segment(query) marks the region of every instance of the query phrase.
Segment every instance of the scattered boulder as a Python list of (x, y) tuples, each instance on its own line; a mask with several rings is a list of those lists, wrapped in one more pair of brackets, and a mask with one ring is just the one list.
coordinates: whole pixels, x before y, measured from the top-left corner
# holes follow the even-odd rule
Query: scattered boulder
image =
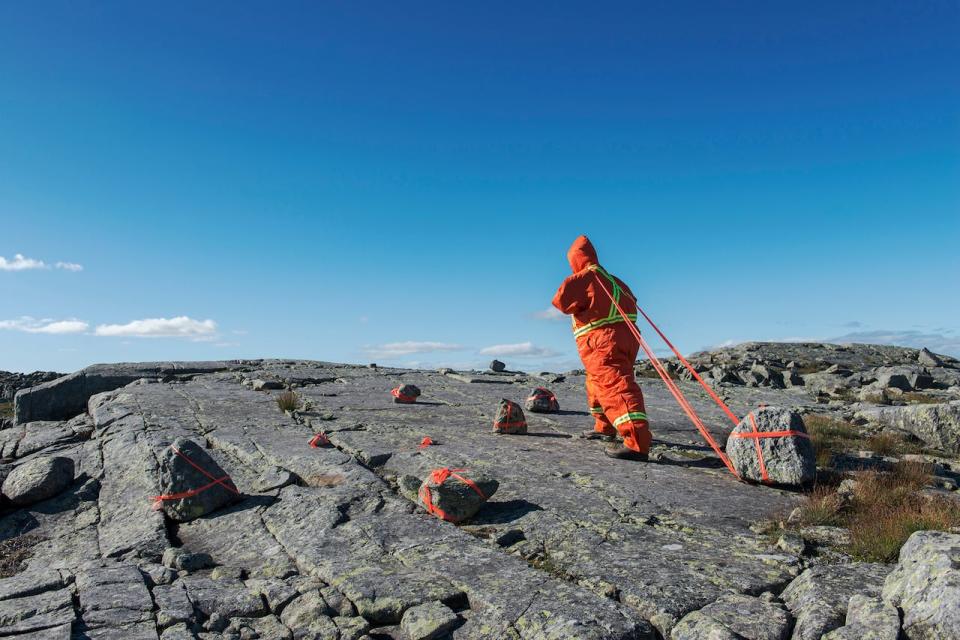
[(931, 367), (940, 367), (944, 364), (941, 358), (926, 348), (922, 348), (918, 354), (917, 359), (918, 363), (924, 366)]
[(672, 629), (670, 636), (671, 640), (701, 640), (705, 638), (715, 638), (719, 640), (786, 640), (790, 637), (791, 617), (782, 605), (768, 602), (756, 597), (739, 594), (728, 594), (721, 597), (714, 602), (699, 610), (688, 614)]
[(542, 387), (538, 387), (532, 391), (525, 402), (526, 409), (532, 412), (539, 413), (554, 413), (559, 411), (559, 404), (555, 395), (547, 389)]
[(458, 619), (456, 613), (441, 602), (429, 602), (406, 609), (401, 621), (401, 628), (407, 640), (436, 640), (443, 637), (457, 625)]
[(878, 596), (889, 567), (880, 564), (852, 563), (851, 564), (821, 565), (808, 569), (790, 583), (781, 596), (796, 620), (792, 638), (796, 640), (820, 640), (822, 635), (845, 624), (848, 602), (853, 595)]
[(272, 390), (280, 390), (286, 388), (282, 381), (269, 379), (268, 380), (260, 379), (255, 379), (252, 383), (252, 388), (257, 391)]
[(188, 522), (239, 500), (241, 495), (230, 477), (205, 450), (191, 440), (182, 437), (176, 439), (172, 445), (166, 449), (160, 457), (159, 482), (161, 507), (168, 517), (179, 522)]
[(824, 635), (822, 640), (899, 640), (901, 628), (900, 616), (897, 608), (885, 603), (879, 598), (866, 596), (858, 594), (851, 597), (848, 604), (845, 626), (839, 628)]
[(503, 434), (523, 434), (527, 433), (527, 425), (522, 408), (516, 403), (506, 399), (501, 399), (493, 424), (493, 432)]
[(882, 594), (885, 601), (903, 611), (903, 631), (909, 640), (930, 640), (948, 638), (960, 638), (960, 534), (934, 531), (918, 531), (910, 536), (901, 549), (897, 566), (887, 577)]
[(860, 411), (857, 416), (885, 427), (908, 433), (922, 441), (929, 447), (954, 454), (960, 454), (960, 400), (947, 403), (872, 408)]
[(173, 570), (192, 572), (208, 568), (214, 565), (212, 557), (206, 553), (192, 553), (183, 548), (176, 547), (170, 547), (164, 551), (162, 558), (163, 565)]
[[(793, 410), (777, 407), (762, 407), (745, 416), (733, 431), (726, 444), (726, 452), (735, 468), (742, 478), (754, 481), (797, 486), (812, 482), (816, 472), (815, 454), (800, 414)], [(788, 431), (799, 434), (759, 438), (737, 435), (755, 433), (754, 425), (759, 433)], [(765, 479), (757, 453), (758, 443), (767, 475)]]
[(74, 479), (75, 468), (74, 461), (69, 457), (52, 457), (36, 458), (14, 468), (3, 481), (1, 493), (17, 506), (24, 506), (36, 503), (55, 496), (71, 485)]
[(465, 471), (453, 471), (447, 468), (433, 470), (423, 481), (418, 492), (419, 503), (429, 512), (446, 521), (457, 523), (473, 517), (483, 505), (499, 488), (499, 482), (487, 476), (472, 477)]
[(899, 368), (884, 367), (876, 370), (876, 382), (879, 387), (884, 388), (895, 388), (904, 391), (911, 391), (913, 388), (908, 379), (909, 372)]
[(421, 390), (416, 386), (411, 384), (404, 384), (390, 391), (396, 404), (413, 404), (421, 394)]
[(494, 372), (504, 372), (506, 369), (506, 364), (496, 359), (495, 359), (490, 363), (489, 368)]

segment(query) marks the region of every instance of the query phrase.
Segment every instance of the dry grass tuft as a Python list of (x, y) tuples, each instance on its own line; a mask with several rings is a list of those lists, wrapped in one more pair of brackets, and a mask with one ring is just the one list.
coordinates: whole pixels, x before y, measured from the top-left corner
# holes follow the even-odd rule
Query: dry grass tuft
[(8, 402), (0, 402), (0, 418), (11, 417), (13, 416), (13, 407), (12, 403)]
[(804, 422), (815, 450), (818, 466), (829, 466), (834, 454), (847, 450), (860, 448), (862, 442), (862, 438), (856, 426), (848, 422), (836, 419), (830, 416), (821, 414), (811, 414), (804, 417)]
[(294, 411), (300, 406), (300, 400), (296, 393), (292, 391), (284, 391), (279, 393), (276, 399), (277, 404), (281, 411)]
[(901, 455), (905, 453), (919, 453), (923, 448), (903, 436), (895, 433), (885, 431), (867, 438), (864, 442), (864, 447), (869, 450), (883, 456)]
[(944, 402), (944, 400), (939, 398), (934, 397), (921, 392), (905, 392), (899, 396), (899, 399), (912, 404), (938, 404)]
[(921, 530), (947, 530), (960, 525), (960, 502), (948, 496), (923, 494), (921, 490), (930, 482), (931, 465), (915, 462), (899, 462), (890, 472), (866, 472), (858, 475), (856, 486), (850, 498), (845, 498), (837, 493), (835, 488), (819, 486), (812, 491), (802, 509), (801, 526), (819, 525), (840, 526), (850, 529), (851, 542), (848, 550), (852, 556), (862, 561), (885, 562), (895, 561), (902, 545), (912, 533)]
[(33, 547), (43, 539), (34, 533), (28, 533), (0, 541), (0, 578), (6, 578), (21, 572), (25, 567), (25, 563), (33, 554)]

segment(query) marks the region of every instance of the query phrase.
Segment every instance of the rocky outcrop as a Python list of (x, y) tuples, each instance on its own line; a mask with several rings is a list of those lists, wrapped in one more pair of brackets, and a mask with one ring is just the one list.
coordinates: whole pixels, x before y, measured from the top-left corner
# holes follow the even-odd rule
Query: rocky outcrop
[(914, 436), (931, 448), (954, 454), (960, 454), (960, 400), (948, 403), (876, 408), (863, 410), (858, 414), (860, 417), (884, 427), (894, 429)]
[(900, 551), (899, 563), (886, 579), (882, 593), (884, 600), (903, 611), (903, 634), (910, 640), (935, 640), (960, 637), (960, 534), (930, 531), (920, 531), (911, 535)]
[(83, 412), (90, 397), (96, 394), (117, 389), (142, 378), (165, 380), (181, 379), (199, 374), (228, 370), (243, 370), (246, 363), (234, 361), (230, 362), (158, 363), (93, 365), (82, 370), (17, 392), (14, 399), (15, 423), (22, 423), (38, 420), (66, 420)]
[(673, 628), (670, 638), (674, 640), (701, 640), (705, 638), (720, 640), (787, 640), (790, 636), (792, 618), (782, 605), (769, 602), (753, 596), (729, 594), (722, 597), (703, 608), (687, 615)]
[(64, 374), (49, 372), (36, 371), (31, 373), (20, 373), (0, 371), (0, 403), (7, 402), (12, 402), (17, 391), (39, 385), (46, 382), (62, 377)]
[(899, 640), (901, 629), (901, 620), (897, 608), (885, 602), (879, 598), (860, 595), (853, 595), (848, 603), (845, 625), (823, 636), (823, 640)]
[[(758, 482), (798, 486), (810, 483), (814, 478), (816, 471), (815, 455), (801, 416), (795, 411), (778, 407), (764, 407), (755, 410), (743, 418), (733, 431), (727, 441), (726, 452), (741, 478)], [(773, 433), (784, 434), (767, 437), (756, 437), (760, 434)]]
[(808, 569), (789, 585), (782, 595), (783, 600), (796, 620), (792, 638), (796, 640), (818, 640), (826, 633), (844, 625), (849, 601), (855, 595), (874, 597), (879, 595), (889, 568), (879, 564), (855, 564), (842, 565), (825, 565)]

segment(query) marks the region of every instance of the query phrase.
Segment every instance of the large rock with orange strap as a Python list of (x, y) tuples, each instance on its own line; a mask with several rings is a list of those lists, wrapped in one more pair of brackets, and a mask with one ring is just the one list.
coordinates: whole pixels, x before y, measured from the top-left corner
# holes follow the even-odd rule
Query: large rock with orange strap
[(744, 479), (769, 484), (800, 486), (812, 482), (816, 473), (815, 452), (806, 430), (802, 417), (795, 411), (780, 407), (763, 407), (748, 413), (732, 431), (726, 445), (726, 453), (740, 477)]
[(154, 509), (161, 510), (174, 521), (186, 522), (200, 517), (239, 500), (242, 496), (230, 477), (214, 459), (201, 447), (191, 440), (179, 436), (164, 452), (160, 457), (159, 485), (161, 494), (154, 496)]
[(501, 399), (497, 411), (493, 424), (493, 431), (502, 434), (523, 434), (527, 433), (527, 425), (522, 408), (516, 403), (506, 399)]
[(491, 477), (483, 475), (475, 476), (464, 469), (439, 468), (434, 470), (423, 480), (418, 493), (419, 502), (428, 512), (448, 522), (458, 523), (473, 517), (481, 507), (498, 490), (499, 482)]

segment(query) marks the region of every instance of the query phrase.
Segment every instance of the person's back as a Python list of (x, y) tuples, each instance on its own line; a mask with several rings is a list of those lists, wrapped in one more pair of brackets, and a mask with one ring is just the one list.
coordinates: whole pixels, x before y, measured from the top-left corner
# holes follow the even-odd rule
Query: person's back
[[(580, 236), (574, 241), (567, 255), (573, 274), (564, 280), (553, 300), (553, 305), (560, 311), (573, 317), (573, 328), (578, 350), (586, 370), (588, 402), (596, 424), (588, 436), (612, 438), (618, 431), (623, 437), (625, 446), (608, 448), (607, 455), (620, 458), (646, 460), (651, 440), (642, 392), (634, 377), (634, 365), (639, 347), (635, 338), (625, 323), (636, 321), (637, 306), (633, 294), (625, 284), (600, 266), (595, 249), (586, 236)], [(611, 296), (626, 314), (626, 319), (621, 315)]]

